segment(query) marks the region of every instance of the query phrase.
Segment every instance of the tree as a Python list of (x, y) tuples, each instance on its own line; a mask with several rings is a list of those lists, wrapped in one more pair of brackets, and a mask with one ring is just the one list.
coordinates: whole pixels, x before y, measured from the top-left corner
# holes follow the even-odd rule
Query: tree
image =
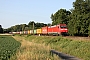
[[(88, 33), (88, 29), (90, 22), (89, 24), (90, 20), (90, 11), (89, 13), (90, 7), (90, 1), (88, 0), (76, 0), (73, 4), (74, 9), (73, 10), (70, 16), (70, 19), (68, 25), (69, 30), (69, 34), (74, 35), (87, 35)], [(73, 28), (73, 32), (72, 30)]]
[(52, 25), (56, 25), (62, 23), (68, 24), (69, 19), (68, 18), (71, 13), (72, 12), (65, 10), (67, 9), (62, 9), (58, 10), (55, 14), (51, 14), (52, 24)]
[(90, 26), (89, 24), (88, 30), (88, 34), (90, 37)]
[(37, 23), (39, 22), (35, 23), (34, 21), (31, 21), (28, 23), (29, 29), (33, 29), (33, 23), (34, 25), (34, 29), (37, 29), (48, 25), (43, 23)]
[(25, 24), (21, 24), (19, 25), (11, 26), (10, 28), (6, 29), (8, 33), (9, 32), (16, 32), (20, 31), (29, 30), (26, 28), (24, 28), (29, 26)]
[(0, 33), (3, 33), (3, 29), (1, 25), (0, 26)]
[(21, 24), (20, 27), (21, 27), (21, 31), (24, 31), (26, 29), (24, 28), (29, 26), (25, 24)]
[(51, 26), (51, 23), (48, 23), (47, 26)]
[(38, 21), (35, 25), (36, 29), (46, 26), (48, 25), (43, 23), (38, 23)]
[(29, 29), (32, 30), (33, 28), (33, 23), (35, 26), (35, 22), (34, 21), (30, 21), (28, 24)]

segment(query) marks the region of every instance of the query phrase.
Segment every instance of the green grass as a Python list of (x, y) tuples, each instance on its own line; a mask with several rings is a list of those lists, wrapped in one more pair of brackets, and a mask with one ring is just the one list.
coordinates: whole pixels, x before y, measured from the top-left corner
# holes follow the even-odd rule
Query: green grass
[[(90, 60), (90, 47), (89, 49), (90, 45), (90, 41), (85, 41), (75, 40), (65, 39), (59, 36), (58, 37), (54, 37), (42, 36), (25, 36), (25, 39), (32, 42), (39, 43), (47, 45), (49, 45), (51, 48), (64, 53), (69, 54), (73, 56), (77, 57), (84, 60)], [(24, 36), (23, 35), (23, 37), (24, 37)]]
[[(60, 58), (57, 56), (56, 55), (53, 55), (53, 56), (50, 54), (50, 49), (52, 48), (49, 45), (47, 46), (45, 44), (42, 44), (42, 43), (29, 42), (31, 41), (25, 40), (25, 37), (27, 37), (25, 34), (23, 37), (22, 35), (18, 35), (18, 36), (13, 36), (13, 38), (15, 38), (17, 41), (21, 42), (21, 46), (20, 49), (16, 52), (16, 56), (13, 56), (13, 57), (12, 56), (10, 60), (60, 60)], [(28, 36), (29, 37), (29, 36)]]
[(20, 47), (21, 44), (13, 38), (10, 36), (0, 36), (0, 60), (8, 60), (11, 56), (15, 54), (16, 50)]

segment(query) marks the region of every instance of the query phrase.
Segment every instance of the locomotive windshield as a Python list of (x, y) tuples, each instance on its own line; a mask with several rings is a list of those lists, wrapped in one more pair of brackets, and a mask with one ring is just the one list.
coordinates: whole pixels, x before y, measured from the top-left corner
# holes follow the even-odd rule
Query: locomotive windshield
[(65, 26), (60, 26), (60, 28), (68, 28)]

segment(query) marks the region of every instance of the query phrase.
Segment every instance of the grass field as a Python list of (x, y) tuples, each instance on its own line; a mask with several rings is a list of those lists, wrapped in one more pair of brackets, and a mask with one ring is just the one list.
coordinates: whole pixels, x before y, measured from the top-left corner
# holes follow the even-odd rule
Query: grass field
[(20, 37), (23, 37), (23, 39), (25, 39), (26, 41), (29, 41), (33, 43), (41, 44), (41, 46), (40, 47), (43, 46), (44, 43), (44, 46), (46, 46), (45, 48), (42, 49), (45, 49), (46, 48), (47, 50), (48, 48), (46, 48), (47, 46), (49, 46), (49, 49), (54, 49), (61, 52), (77, 57), (84, 60), (89, 60), (90, 59), (90, 49), (89, 46), (90, 46), (90, 41), (87, 41), (87, 40), (86, 41), (82, 41), (82, 40), (71, 40), (71, 39), (66, 39), (66, 38), (63, 38), (59, 36), (59, 37), (52, 37), (51, 36), (49, 37), (49, 36), (18, 36), (20, 38)]
[(16, 56), (14, 56), (9, 60), (60, 60), (60, 58), (58, 56), (54, 55), (55, 56), (50, 55), (50, 51), (51, 47), (49, 46), (47, 46), (44, 44), (31, 42), (27, 40), (25, 40), (25, 35), (24, 37), (22, 36), (13, 36), (13, 38), (14, 38), (20, 42), (21, 42), (21, 46), (19, 50), (18, 52), (17, 50)]
[(77, 39), (76, 37), (74, 40), (68, 38), (64, 38), (60, 36), (39, 36), (23, 35), (15, 35), (14, 37), (13, 35), (13, 39), (11, 36), (0, 36), (0, 60), (9, 60), (7, 59), (12, 60), (60, 60), (60, 58), (58, 56), (54, 55), (55, 56), (50, 55), (50, 50), (53, 49), (57, 51), (61, 51), (60, 52), (74, 56), (83, 60), (89, 60), (90, 58), (90, 51), (89, 47), (90, 45), (90, 41), (88, 40), (83, 40), (85, 39), (81, 40), (78, 40), (82, 38)]
[(7, 60), (13, 55), (15, 55), (16, 51), (20, 46), (21, 44), (13, 38), (10, 36), (0, 36), (0, 60)]

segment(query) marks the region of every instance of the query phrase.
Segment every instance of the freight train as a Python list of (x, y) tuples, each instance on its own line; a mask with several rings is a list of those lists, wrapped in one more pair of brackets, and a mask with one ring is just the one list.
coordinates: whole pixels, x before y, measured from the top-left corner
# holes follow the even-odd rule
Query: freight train
[(68, 29), (66, 25), (67, 24), (57, 24), (59, 25), (49, 26), (43, 27), (39, 29), (35, 29), (26, 31), (15, 32), (11, 32), (9, 33), (16, 34), (29, 34), (42, 35), (58, 35), (67, 34), (68, 33)]

